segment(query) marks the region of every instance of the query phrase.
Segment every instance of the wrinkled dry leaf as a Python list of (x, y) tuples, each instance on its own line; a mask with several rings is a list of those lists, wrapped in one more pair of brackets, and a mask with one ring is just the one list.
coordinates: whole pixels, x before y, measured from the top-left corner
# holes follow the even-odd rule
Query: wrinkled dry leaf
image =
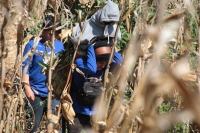
[(74, 124), (73, 120), (74, 122), (75, 113), (72, 107), (72, 100), (70, 95), (68, 94), (64, 94), (64, 96), (62, 96), (61, 101), (61, 103), (62, 113), (65, 119), (69, 121), (70, 124)]
[(78, 1), (82, 4), (86, 4), (90, 2), (90, 0), (80, 0)]
[(65, 37), (66, 39), (70, 34), (71, 36), (71, 30), (66, 30), (64, 29), (62, 30), (60, 36), (62, 41)]

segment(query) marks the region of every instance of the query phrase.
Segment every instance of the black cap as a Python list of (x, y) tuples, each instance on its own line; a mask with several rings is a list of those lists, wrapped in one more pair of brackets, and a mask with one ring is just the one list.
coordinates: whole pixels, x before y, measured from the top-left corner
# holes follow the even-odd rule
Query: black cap
[[(42, 28), (47, 29), (52, 29), (52, 27), (54, 24), (54, 16), (52, 15), (47, 15), (46, 14), (45, 19), (43, 23)], [(56, 28), (61, 26), (61, 23), (59, 22), (56, 23)], [(61, 29), (57, 29), (59, 30), (56, 30), (56, 32), (61, 33)]]

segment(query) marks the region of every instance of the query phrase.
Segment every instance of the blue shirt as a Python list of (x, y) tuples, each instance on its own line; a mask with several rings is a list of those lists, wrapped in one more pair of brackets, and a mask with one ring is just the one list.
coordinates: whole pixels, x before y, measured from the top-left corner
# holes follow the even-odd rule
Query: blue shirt
[[(97, 70), (97, 67), (95, 54), (93, 45), (91, 45), (88, 47), (87, 56), (86, 58), (79, 58), (75, 60), (75, 63), (80, 70), (85, 74), (87, 78), (90, 77), (96, 77), (98, 78), (102, 76), (103, 72), (103, 70)], [(74, 71), (73, 76), (73, 82), (72, 80), (73, 88), (71, 88), (76, 90), (71, 90), (71, 95), (73, 102), (73, 107), (75, 112), (78, 113), (87, 115), (94, 114), (96, 113), (95, 109), (94, 111), (92, 105), (91, 106), (87, 106), (79, 104), (76, 97), (76, 92), (78, 92), (77, 90), (83, 87), (84, 82), (86, 81), (84, 77), (76, 71)], [(114, 55), (113, 62), (120, 64), (122, 63), (123, 59), (119, 53), (115, 52), (114, 51)], [(89, 75), (91, 76), (88, 76)]]
[[(45, 97), (49, 96), (48, 95), (48, 89), (46, 85), (46, 76), (43, 72), (45, 68), (42, 67), (38, 62), (48, 63), (48, 62), (50, 59), (51, 49), (48, 47), (44, 45), (44, 41), (42, 40), (41, 39), (36, 47), (36, 51), (37, 51), (43, 55), (45, 57), (43, 57), (36, 52), (33, 55), (32, 61), (30, 63), (28, 69), (26, 73), (27, 74), (29, 75), (29, 82), (34, 94), (37, 95)], [(63, 45), (60, 41), (56, 40), (54, 42), (54, 53), (56, 54), (61, 51), (64, 50), (64, 46)], [(34, 40), (30, 40), (32, 41), (28, 42), (24, 50), (23, 56), (32, 48), (34, 44)], [(25, 59), (22, 64), (23, 64), (22, 69), (22, 70), (24, 74), (24, 69), (29, 60), (30, 57), (29, 57)]]

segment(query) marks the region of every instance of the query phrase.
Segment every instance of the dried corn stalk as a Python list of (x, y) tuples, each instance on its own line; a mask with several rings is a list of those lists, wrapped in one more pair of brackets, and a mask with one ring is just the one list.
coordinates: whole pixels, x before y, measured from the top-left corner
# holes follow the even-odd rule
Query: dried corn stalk
[(15, 61), (17, 54), (17, 41), (18, 27), (22, 19), (23, 15), (23, 2), (21, 1), (14, 2), (13, 0), (8, 0), (7, 3), (8, 6), (7, 11), (8, 15), (7, 17), (6, 24), (3, 28), (3, 33), (4, 41), (2, 42), (3, 44), (3, 52), (5, 52), (7, 56), (5, 58), (6, 68), (9, 69), (14, 67)]

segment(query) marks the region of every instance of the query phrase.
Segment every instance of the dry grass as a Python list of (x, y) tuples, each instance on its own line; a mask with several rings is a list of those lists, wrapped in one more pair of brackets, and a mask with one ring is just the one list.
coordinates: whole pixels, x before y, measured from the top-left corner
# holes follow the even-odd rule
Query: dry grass
[[(129, 32), (131, 31), (132, 35), (127, 48), (124, 52), (124, 61), (121, 67), (120, 78), (116, 82), (118, 88), (118, 92), (113, 90), (114, 85), (107, 86), (106, 97), (105, 95), (103, 103), (99, 108), (104, 109), (99, 111), (97, 121), (94, 121), (95, 129), (101, 129), (100, 132), (105, 133), (158, 133), (173, 132), (177, 126), (176, 123), (181, 123), (183, 128), (180, 131), (187, 133), (191, 132), (191, 126), (195, 133), (199, 132), (200, 119), (199, 92), (199, 62), (196, 63), (197, 68), (191, 67), (191, 53), (199, 60), (199, 51), (193, 48), (195, 42), (199, 48), (199, 37), (193, 36), (193, 32), (190, 28), (190, 21), (199, 24), (198, 4), (198, 1), (180, 0), (159, 1), (155, 0), (149, 1), (143, 0), (131, 2), (128, 4), (128, 0), (120, 4), (122, 7), (125, 3), (129, 6), (120, 8), (125, 10), (124, 14), (121, 19), (126, 20), (126, 24)], [(21, 84), (8, 82), (7, 86), (1, 85), (1, 90), (15, 89), (15, 93), (11, 95), (7, 92), (5, 95), (1, 94), (1, 107), (0, 111), (1, 119), (0, 132), (25, 132), (26, 128), (25, 123), (25, 112), (23, 108), (25, 104), (23, 102), (24, 95)], [(47, 127), (48, 123), (46, 118), (41, 125), (40, 131), (47, 132)], [(132, 90), (130, 99), (125, 98), (127, 88)], [(4, 82), (5, 71), (2, 66), (2, 74), (1, 78)], [(11, 73), (8, 78), (11, 82), (15, 74)], [(135, 17), (135, 23), (132, 28), (131, 17)], [(20, 68), (13, 68), (18, 73), (21, 79)], [(1, 56), (1, 61), (10, 60)], [(41, 18), (41, 13), (36, 12), (38, 18)], [(151, 7), (155, 7), (155, 11), (151, 12)], [(26, 6), (25, 10), (34, 12), (36, 10), (28, 10)], [(18, 37), (12, 37), (16, 40), (20, 40)], [(29, 22), (24, 17), (22, 20)], [(47, 8), (41, 7), (41, 11)], [(195, 33), (199, 34), (199, 28)], [(50, 1), (52, 5), (57, 4)], [(34, 2), (29, 4), (34, 6)], [(31, 14), (26, 14), (27, 18)], [(1, 46), (6, 44), (1, 42)], [(171, 104), (167, 108), (167, 103)], [(21, 123), (16, 122), (21, 119)], [(137, 8), (131, 8), (137, 5)], [(43, 3), (46, 7), (47, 3)], [(130, 11), (127, 7), (131, 7)], [(5, 4), (4, 1), (0, 4)], [(159, 112), (159, 109), (164, 112)], [(112, 94), (116, 92), (116, 95)], [(28, 28), (28, 23), (26, 23)]]

